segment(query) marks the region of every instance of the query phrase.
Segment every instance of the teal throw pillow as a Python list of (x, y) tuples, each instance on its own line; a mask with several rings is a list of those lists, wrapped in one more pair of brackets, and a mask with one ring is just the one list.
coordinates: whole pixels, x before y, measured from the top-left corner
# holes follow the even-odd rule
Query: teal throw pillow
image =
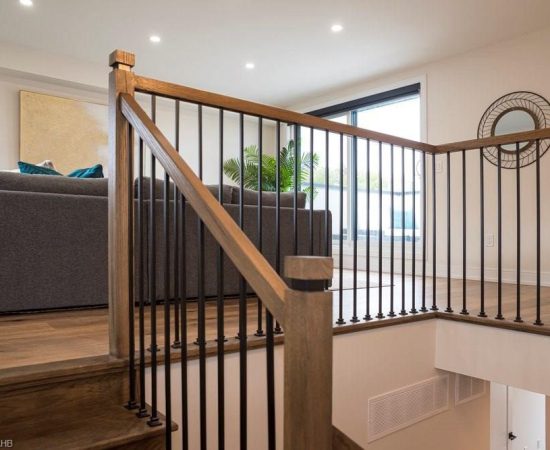
[(73, 171), (66, 176), (76, 178), (104, 178), (103, 169), (102, 164), (97, 164), (89, 168), (77, 169)]
[(32, 164), (27, 162), (19, 161), (18, 164), (21, 173), (26, 174), (52, 175), (57, 176), (62, 176), (62, 174), (53, 169), (46, 167)]

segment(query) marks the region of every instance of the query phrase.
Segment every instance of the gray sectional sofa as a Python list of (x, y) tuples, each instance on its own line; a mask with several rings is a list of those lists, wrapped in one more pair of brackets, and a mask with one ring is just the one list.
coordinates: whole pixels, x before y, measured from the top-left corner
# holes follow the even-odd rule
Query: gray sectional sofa
[[(0, 313), (107, 305), (107, 179), (82, 179), (0, 172)], [(189, 206), (186, 215), (186, 260), (187, 298), (192, 299), (197, 297), (198, 218)], [(271, 264), (275, 264), (275, 198), (273, 193), (264, 193), (262, 212), (263, 253)], [(162, 238), (162, 181), (158, 180), (155, 200), (157, 239), (156, 257), (157, 261), (157, 299), (164, 299), (164, 243)], [(281, 225), (281, 256), (292, 254), (293, 240), (293, 194), (282, 194), (280, 215)], [(205, 294), (213, 297), (217, 292), (217, 277), (216, 266), (217, 244), (207, 231), (205, 238)], [(257, 242), (257, 192), (244, 191), (244, 230), (253, 242)], [(299, 255), (309, 252), (309, 211), (304, 209), (305, 195), (299, 194), (298, 229)], [(324, 255), (326, 236), (324, 211), (313, 211), (313, 240), (314, 254)], [(226, 295), (237, 295), (239, 287), (238, 272), (227, 259), (224, 270), (224, 291)], [(224, 208), (237, 221), (239, 189), (224, 185), (223, 194)], [(147, 179), (144, 185), (145, 207), (145, 225), (142, 231), (147, 252), (149, 192)], [(211, 192), (217, 196), (218, 187), (210, 187)], [(173, 234), (168, 244), (172, 247)], [(169, 286), (172, 297), (173, 286)]]

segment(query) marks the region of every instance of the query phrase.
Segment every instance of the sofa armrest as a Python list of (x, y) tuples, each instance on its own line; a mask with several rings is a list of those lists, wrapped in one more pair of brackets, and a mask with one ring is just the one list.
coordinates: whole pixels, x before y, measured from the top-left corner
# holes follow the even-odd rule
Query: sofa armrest
[(0, 289), (3, 293), (0, 305), (0, 312), (107, 304), (107, 197), (9, 191), (0, 191), (0, 249)]

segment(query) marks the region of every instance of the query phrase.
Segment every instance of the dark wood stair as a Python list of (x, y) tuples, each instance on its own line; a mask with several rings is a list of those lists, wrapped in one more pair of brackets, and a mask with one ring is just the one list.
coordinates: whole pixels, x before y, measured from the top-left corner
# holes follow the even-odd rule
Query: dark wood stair
[[(0, 370), (0, 440), (12, 440), (14, 449), (35, 450), (56, 450), (143, 449), (163, 449), (165, 436), (165, 420), (161, 418), (163, 425), (155, 427), (148, 426), (145, 419), (136, 418), (135, 411), (130, 411), (123, 406), (127, 396), (127, 368), (125, 362), (105, 356)], [(178, 428), (172, 423), (172, 432)]]

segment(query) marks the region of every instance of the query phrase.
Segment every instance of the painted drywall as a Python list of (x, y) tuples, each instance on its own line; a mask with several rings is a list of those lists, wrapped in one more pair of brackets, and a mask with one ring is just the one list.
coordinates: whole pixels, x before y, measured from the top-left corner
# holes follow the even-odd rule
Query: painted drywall
[[(369, 398), (436, 376), (441, 372), (434, 368), (435, 336), (436, 320), (338, 336), (334, 341), (334, 403), (333, 418), (334, 424), (351, 437), (360, 445), (369, 450), (385, 450), (396, 449), (419, 450), (443, 448), (461, 450), (486, 450), (489, 445), (489, 398), (488, 394), (471, 402), (455, 406), (453, 403), (454, 377), (451, 375), (450, 398), (451, 405), (448, 411), (440, 414), (368, 444), (367, 410)], [(453, 439), (448, 438), (452, 433)]]
[[(453, 405), (454, 390), (452, 382), (450, 388), (451, 405), (449, 410), (368, 444), (367, 426), (368, 422), (367, 405), (371, 397), (434, 377), (442, 372), (434, 368), (436, 320), (422, 322), (337, 336), (334, 338), (333, 401), (333, 423), (367, 450), (393, 450), (397, 449), (420, 450), (444, 448), (448, 450), (487, 450), (489, 446), (489, 394), (462, 405)], [(249, 448), (260, 450), (266, 448), (266, 419), (265, 350), (255, 350), (248, 353), (248, 427)], [(238, 354), (229, 354), (225, 360), (226, 448), (238, 448), (238, 426), (239, 422), (238, 401)], [(216, 358), (209, 358), (206, 363), (208, 448), (217, 448), (217, 415)], [(190, 448), (198, 448), (198, 361), (190, 361), (188, 366), (189, 392)], [(282, 432), (283, 404), (282, 399), (284, 346), (277, 346), (275, 352), (275, 367), (277, 414), (277, 448), (282, 448)], [(176, 364), (171, 369), (174, 419), (177, 423), (181, 423), (180, 404), (180, 365)], [(159, 409), (164, 410), (164, 373), (161, 367), (159, 373)], [(150, 386), (150, 369), (147, 373), (147, 385)], [(176, 441), (180, 440), (178, 431)], [(453, 439), (448, 438), (452, 432)]]
[(435, 367), (531, 391), (550, 395), (550, 386), (548, 382), (550, 375), (550, 361), (540, 356), (546, 354), (550, 339), (546, 336), (472, 324), (467, 324), (445, 320), (437, 320), (436, 337)]
[[(550, 60), (545, 57), (550, 39), (550, 27), (520, 37), (399, 73), (392, 73), (375, 80), (371, 80), (291, 106), (292, 110), (307, 111), (408, 84), (413, 80), (426, 80), (422, 83), (426, 138), (429, 143), (438, 144), (476, 138), (479, 121), (487, 107), (500, 96), (513, 91), (530, 90), (550, 99)], [(470, 151), (467, 156), (467, 275), (471, 278), (479, 278), (480, 269), (479, 182), (479, 151)], [(521, 266), (523, 282), (533, 283), (535, 279), (535, 166), (522, 168), (522, 251)], [(515, 180), (511, 170), (503, 170), (503, 272), (504, 281), (515, 281), (516, 236), (515, 219)], [(451, 223), (451, 263), (453, 276), (461, 276), (462, 250), (462, 186), (460, 153), (452, 155), (451, 189), (452, 218)], [(485, 248), (486, 279), (496, 280), (497, 256), (496, 167), (485, 161), (485, 176), (486, 234), (494, 234), (495, 246)], [(437, 209), (437, 270), (439, 275), (446, 276), (446, 179), (445, 156), (440, 156), (443, 170), (436, 175)], [(550, 224), (550, 204), (543, 195), (550, 190), (550, 178), (546, 175), (550, 169), (550, 154), (541, 159), (542, 184), (542, 230)], [(550, 241), (544, 238), (541, 243), (543, 283), (550, 284)], [(431, 271), (431, 258), (432, 230), (430, 221), (428, 225), (428, 270)], [(431, 180), (429, 179), (428, 215), (431, 216)], [(431, 174), (431, 165), (429, 160), (427, 170)]]
[[(0, 145), (0, 169), (15, 169), (19, 158), (20, 139), (19, 114), (19, 92), (23, 90), (107, 105), (107, 90), (100, 87), (86, 86), (68, 82), (50, 77), (0, 68)], [(218, 184), (219, 150), (219, 113), (211, 108), (203, 108), (203, 170), (205, 183)], [(182, 104), (180, 116), (180, 148), (184, 157), (194, 170), (198, 172), (198, 118), (197, 107), (193, 105), (186, 106)], [(224, 112), (224, 160), (239, 155), (239, 116), (230, 112)], [(173, 143), (175, 131), (175, 101), (159, 99), (157, 103), (157, 125)], [(244, 134), (243, 141), (245, 146), (258, 144), (258, 119), (246, 117), (244, 121)], [(275, 122), (264, 121), (263, 132), (263, 150), (267, 153), (275, 153)], [(138, 97), (143, 108), (150, 112), (150, 100), (144, 96)], [(283, 128), (281, 142), (285, 143), (286, 130)], [(157, 177), (163, 177), (160, 165), (157, 171)], [(145, 163), (146, 174), (149, 169), (149, 164)]]

